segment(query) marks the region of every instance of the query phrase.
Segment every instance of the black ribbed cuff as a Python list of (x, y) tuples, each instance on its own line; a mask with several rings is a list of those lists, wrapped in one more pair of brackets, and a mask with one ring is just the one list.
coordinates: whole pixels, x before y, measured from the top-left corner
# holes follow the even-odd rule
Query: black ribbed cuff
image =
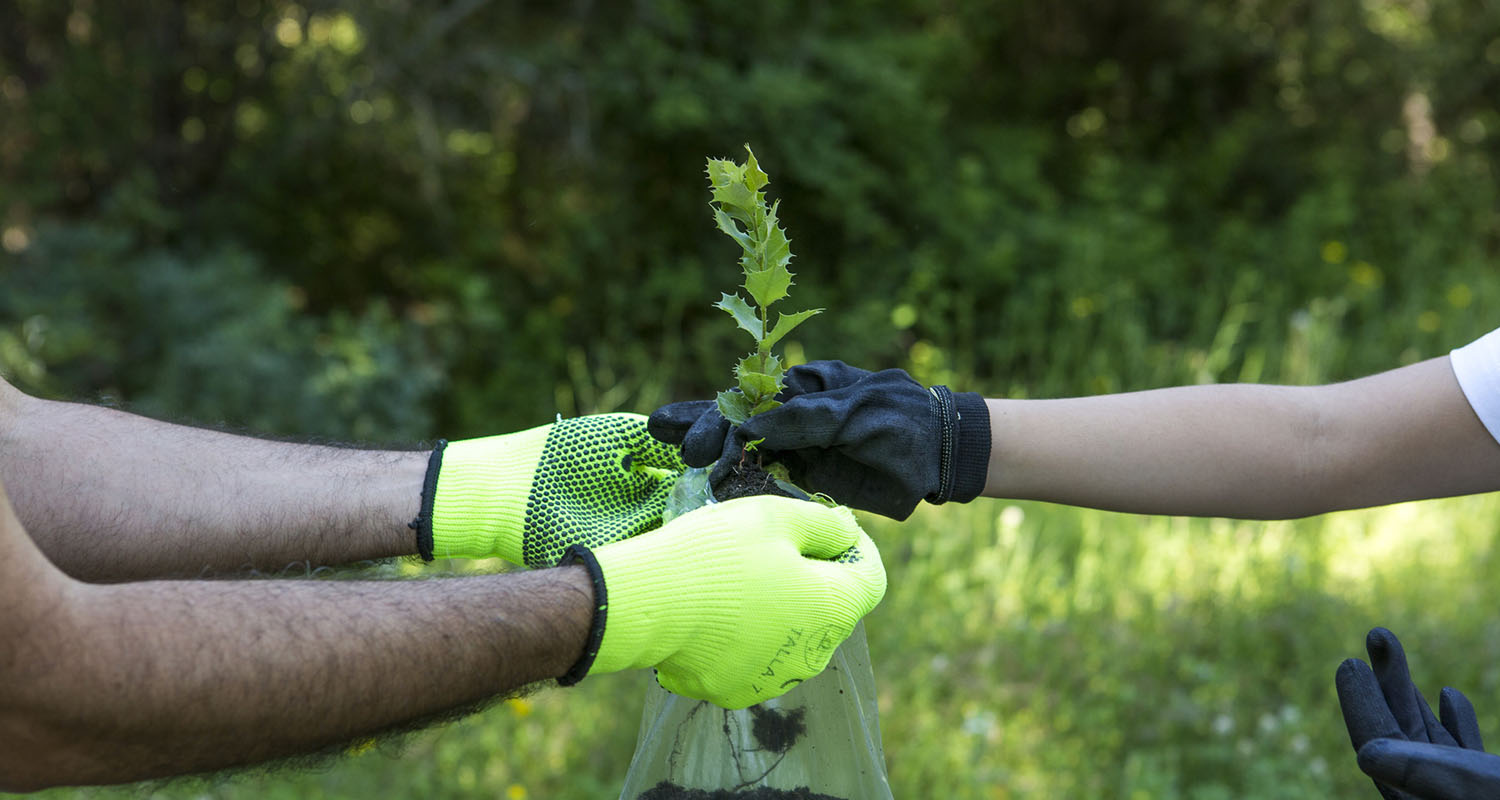
[(588, 571), (593, 587), (595, 606), (590, 629), (582, 655), (566, 673), (557, 680), (560, 686), (573, 686), (586, 677), (599, 652), (607, 620), (608, 601), (602, 570), (591, 550), (583, 545), (574, 544), (567, 549), (558, 564), (559, 568), (580, 563)]
[(434, 546), (432, 526), (432, 519), (438, 476), (441, 466), (443, 453), (448, 442), (439, 438), (429, 459), (424, 478), (418, 516), (407, 525), (416, 533), (416, 550), (424, 562), (434, 561)]
[(986, 484), (992, 443), (988, 408), (982, 395), (974, 392), (953, 394), (958, 420), (954, 451), (953, 470), (954, 474), (951, 500), (957, 502), (969, 502), (981, 494)]
[(924, 498), (933, 505), (947, 503), (953, 497), (955, 453), (958, 430), (958, 416), (954, 402), (954, 395), (948, 387), (936, 384), (928, 389), (929, 407), (938, 427), (937, 445), (938, 449), (938, 468), (936, 478), (937, 486)]

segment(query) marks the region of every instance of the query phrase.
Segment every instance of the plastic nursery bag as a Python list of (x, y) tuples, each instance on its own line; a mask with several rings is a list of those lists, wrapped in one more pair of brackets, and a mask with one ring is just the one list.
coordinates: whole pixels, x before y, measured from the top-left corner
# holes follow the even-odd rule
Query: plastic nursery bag
[[(622, 791), (621, 800), (854, 800), (893, 798), (888, 783), (879, 728), (873, 673), (862, 622), (834, 653), (826, 670), (779, 697), (743, 710), (726, 710), (715, 705), (674, 695), (652, 682), (647, 691), (637, 746)], [(712, 501), (706, 470), (690, 470), (675, 489), (667, 511), (668, 518)]]

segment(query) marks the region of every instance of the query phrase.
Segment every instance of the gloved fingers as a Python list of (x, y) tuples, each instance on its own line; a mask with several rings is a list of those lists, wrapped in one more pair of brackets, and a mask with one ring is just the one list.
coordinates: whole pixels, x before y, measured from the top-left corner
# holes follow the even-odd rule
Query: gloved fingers
[(728, 419), (721, 414), (716, 405), (711, 403), (691, 426), (684, 436), (682, 442), (683, 459), (689, 465), (695, 467), (704, 467), (714, 463), (726, 449), (728, 440), (731, 436), (732, 426)]
[(651, 435), (659, 440), (669, 444), (680, 445), (689, 429), (697, 422), (704, 412), (716, 406), (713, 400), (693, 400), (667, 404), (655, 410), (648, 418), (648, 429)]
[(804, 557), (826, 561), (837, 558), (858, 542), (861, 531), (851, 511), (844, 507), (829, 508), (817, 503), (776, 496), (760, 496), (728, 501), (725, 506), (753, 501), (764, 516), (764, 529), (780, 535)]
[(1361, 660), (1350, 658), (1341, 663), (1336, 672), (1335, 683), (1340, 706), (1353, 747), (1357, 751), (1370, 741), (1383, 738), (1405, 739), (1405, 735), (1391, 711), (1373, 671)]
[(722, 481), (728, 478), (738, 463), (738, 456), (732, 456), (727, 453), (729, 447), (726, 447), (726, 455), (715, 462), (712, 469), (709, 474), (709, 486), (717, 488)]
[(669, 478), (657, 478), (653, 484), (628, 499), (635, 504), (627, 507), (621, 517), (627, 532), (627, 538), (658, 528), (662, 523), (662, 517), (671, 493), (680, 475)]
[(1411, 678), (1402, 645), (1392, 631), (1378, 626), (1368, 633), (1366, 643), (1372, 668), (1392, 713), (1405, 734), (1403, 738), (1453, 746), (1457, 744), (1439, 722)]
[(737, 428), (736, 436), (743, 441), (760, 440), (760, 448), (779, 451), (809, 448), (831, 448), (848, 414), (848, 403), (826, 392), (815, 396), (793, 397), (778, 407), (752, 417)]
[(785, 388), (776, 398), (784, 402), (795, 396), (820, 392), (852, 385), (872, 373), (837, 360), (820, 360), (788, 368), (783, 379)]
[(1483, 751), (1484, 747), (1477, 720), (1477, 716), (1472, 704), (1462, 692), (1452, 688), (1445, 688), (1441, 691), (1439, 715), (1443, 726), (1453, 737), (1460, 747), (1470, 750)]
[(822, 574), (830, 587), (836, 588), (839, 601), (844, 604), (855, 619), (861, 618), (875, 607), (883, 597), (886, 590), (886, 575), (878, 548), (865, 532), (860, 529), (856, 543), (839, 554), (831, 560), (812, 561), (808, 566)]
[(677, 447), (660, 441), (648, 434), (643, 425), (626, 445), (626, 461), (622, 462), (625, 467), (634, 471), (655, 475), (660, 478), (673, 480), (687, 469)]
[(1447, 746), (1390, 739), (1377, 739), (1367, 744), (1357, 752), (1360, 769), (1379, 783), (1426, 800), (1465, 800), (1500, 797), (1500, 756)]
[(742, 426), (747, 439), (764, 439), (764, 447), (776, 450), (787, 450), (811, 447), (885, 451), (907, 439), (912, 431), (930, 428), (933, 424), (928, 391), (901, 370), (891, 369), (868, 375), (856, 383), (791, 397), (779, 407), (747, 420)]

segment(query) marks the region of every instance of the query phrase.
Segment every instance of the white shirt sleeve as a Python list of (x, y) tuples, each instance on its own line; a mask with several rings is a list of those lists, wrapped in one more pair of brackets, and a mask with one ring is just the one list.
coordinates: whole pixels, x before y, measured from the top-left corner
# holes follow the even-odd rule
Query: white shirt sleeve
[(1450, 361), (1455, 375), (1462, 390), (1471, 406), (1493, 437), (1500, 443), (1500, 328), (1468, 344), (1450, 352)]

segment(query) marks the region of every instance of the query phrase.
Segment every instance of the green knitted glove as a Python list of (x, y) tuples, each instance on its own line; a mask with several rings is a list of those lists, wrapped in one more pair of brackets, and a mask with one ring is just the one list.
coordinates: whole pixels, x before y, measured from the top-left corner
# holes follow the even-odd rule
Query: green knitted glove
[(782, 497), (760, 496), (711, 505), (672, 520), (658, 531), (596, 549), (574, 546), (562, 563), (583, 562), (593, 575), (598, 608), (586, 654), (560, 682), (568, 685), (590, 674), (656, 666), (658, 682), (668, 690), (690, 698), (708, 700), (726, 708), (743, 708), (779, 695), (823, 670), (835, 649), (883, 596), (887, 581), (878, 551), (848, 510)]
[(646, 429), (644, 415), (605, 414), (569, 419), (517, 433), (439, 444), (429, 465), (423, 512), (411, 526), (418, 531), (418, 548), (424, 557), (499, 557), (534, 568), (555, 565), (569, 545), (600, 546), (659, 527), (669, 492), (684, 468), (674, 447), (653, 440)]

